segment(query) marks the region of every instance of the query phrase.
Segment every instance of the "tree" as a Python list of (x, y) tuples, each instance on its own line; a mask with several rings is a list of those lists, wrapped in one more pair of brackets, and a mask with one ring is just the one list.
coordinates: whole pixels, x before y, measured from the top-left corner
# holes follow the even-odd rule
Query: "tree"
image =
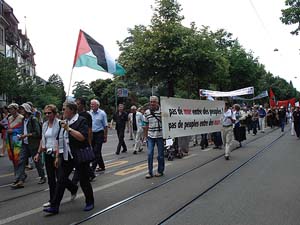
[(74, 90), (73, 89), (72, 94), (74, 94), (74, 98), (76, 98), (80, 97), (84, 98), (88, 100), (94, 98), (95, 96), (95, 95), (89, 85), (84, 82), (85, 81), (81, 81), (79, 82), (75, 82), (74, 86), (73, 84)]
[(293, 35), (298, 35), (300, 30), (300, 0), (285, 0), (285, 5), (289, 7), (285, 9), (280, 10), (282, 11), (282, 17), (280, 17), (281, 22), (287, 25), (293, 25), (293, 24), (297, 25), (296, 29), (290, 32)]
[(152, 23), (148, 29), (144, 26), (134, 26), (136, 27), (128, 32), (132, 35), (119, 44), (122, 51), (119, 61), (123, 63), (131, 77), (141, 82), (145, 82), (145, 78), (150, 86), (155, 85), (160, 82), (166, 84), (168, 88), (168, 96), (174, 96), (174, 86), (176, 80), (180, 75), (182, 60), (180, 56), (182, 52), (181, 48), (185, 40), (189, 30), (182, 26), (180, 22), (182, 21), (183, 17), (179, 15), (181, 9), (176, 0), (156, 0), (157, 7), (154, 10), (154, 14), (151, 21)]
[(11, 58), (7, 58), (0, 56), (0, 81), (1, 79), (0, 86), (0, 93), (2, 94), (4, 93), (9, 97), (13, 96), (15, 92), (15, 89), (18, 85), (18, 77), (17, 72), (18, 74), (17, 65), (17, 64), (15, 60)]

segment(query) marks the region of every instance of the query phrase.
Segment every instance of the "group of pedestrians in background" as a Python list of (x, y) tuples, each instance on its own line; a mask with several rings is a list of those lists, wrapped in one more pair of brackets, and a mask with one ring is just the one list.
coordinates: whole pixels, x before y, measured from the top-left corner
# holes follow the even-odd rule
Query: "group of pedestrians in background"
[(300, 140), (300, 113), (299, 106), (293, 107), (287, 109), (283, 106), (266, 109), (261, 105), (260, 106), (256, 105), (252, 107), (245, 106), (241, 107), (238, 103), (231, 106), (226, 102), (224, 113), (222, 119), (222, 127), (223, 127), (221, 132), (215, 132), (211, 134), (202, 134), (200, 144), (202, 149), (208, 148), (208, 136), (214, 144), (214, 149), (221, 149), (223, 144), (225, 153), (224, 155), (226, 160), (229, 160), (231, 151), (234, 144), (234, 140), (240, 143), (238, 147), (242, 147), (242, 141), (246, 140), (246, 133), (250, 134), (252, 131), (252, 135), (255, 136), (259, 130), (262, 133), (264, 133), (267, 126), (272, 128), (276, 127), (280, 127), (281, 131), (284, 132), (284, 129), (287, 123), (291, 123), (291, 134), (294, 135), (295, 131), (297, 136)]

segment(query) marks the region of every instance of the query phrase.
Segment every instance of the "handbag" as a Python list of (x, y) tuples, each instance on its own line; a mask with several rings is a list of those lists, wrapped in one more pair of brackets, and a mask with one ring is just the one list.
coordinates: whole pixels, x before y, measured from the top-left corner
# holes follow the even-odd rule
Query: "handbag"
[(74, 159), (77, 164), (88, 163), (94, 161), (95, 157), (94, 151), (90, 145), (87, 146), (76, 150), (75, 153)]

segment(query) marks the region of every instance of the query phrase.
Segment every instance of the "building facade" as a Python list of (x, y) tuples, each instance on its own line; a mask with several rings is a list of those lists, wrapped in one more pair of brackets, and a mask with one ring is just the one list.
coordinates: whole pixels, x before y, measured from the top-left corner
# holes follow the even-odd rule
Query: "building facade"
[[(7, 57), (14, 58), (18, 65), (20, 73), (30, 76), (34, 77), (36, 76), (34, 56), (35, 54), (32, 46), (25, 30), (25, 34), (22, 33), (22, 30), (18, 29), (19, 22), (15, 16), (13, 12), (13, 8), (9, 5), (3, 0), (0, 0), (0, 57)], [(5, 93), (0, 93), (0, 107), (7, 104), (7, 97)]]

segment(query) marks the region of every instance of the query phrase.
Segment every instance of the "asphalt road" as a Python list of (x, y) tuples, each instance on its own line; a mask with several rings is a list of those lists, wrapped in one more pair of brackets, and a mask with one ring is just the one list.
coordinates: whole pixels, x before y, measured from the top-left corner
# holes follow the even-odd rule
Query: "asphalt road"
[[(175, 213), (165, 224), (300, 224), (298, 213), (299, 209), (299, 174), (300, 161), (298, 145), (300, 140), (288, 133), (284, 135), (278, 130), (267, 129), (265, 134), (260, 133), (256, 136), (248, 135), (243, 147), (233, 151), (229, 161), (224, 160), (223, 151), (210, 148), (202, 151), (199, 146), (191, 147), (189, 154), (182, 159), (176, 159), (172, 161), (166, 161), (165, 177), (147, 179), (143, 178), (147, 172), (146, 151), (134, 156), (131, 150), (118, 156), (114, 154), (117, 140), (114, 130), (110, 132), (108, 143), (104, 145), (103, 152), (107, 170), (103, 173), (99, 173), (93, 184), (95, 200), (95, 209), (90, 212), (83, 212), (84, 198), (81, 191), (75, 201), (69, 202), (70, 194), (66, 191), (59, 215), (47, 216), (42, 212), (42, 204), (49, 200), (48, 184), (38, 185), (37, 172), (34, 170), (28, 171), (28, 178), (23, 189), (11, 190), (8, 184), (13, 180), (12, 167), (7, 157), (0, 159), (0, 224), (75, 224), (86, 219), (82, 224), (158, 224)], [(125, 138), (129, 149), (133, 142)], [(229, 176), (232, 171), (241, 166), (242, 167)], [(258, 155), (247, 163), (246, 162), (258, 153)]]

